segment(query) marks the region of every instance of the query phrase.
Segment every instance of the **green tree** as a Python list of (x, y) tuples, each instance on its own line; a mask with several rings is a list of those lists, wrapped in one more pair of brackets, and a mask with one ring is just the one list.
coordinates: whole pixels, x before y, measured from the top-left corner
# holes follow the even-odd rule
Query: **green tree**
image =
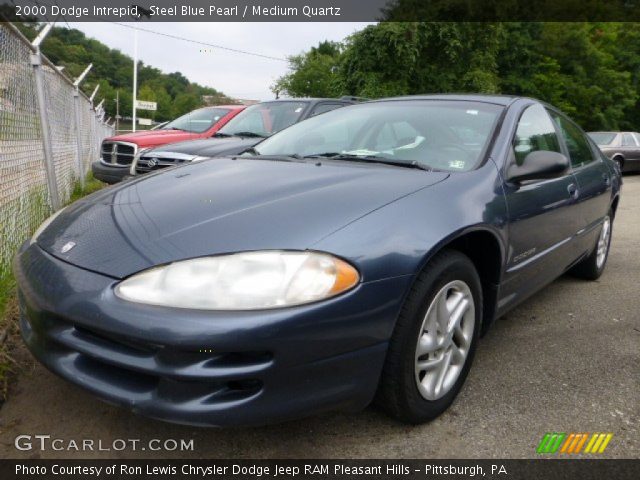
[(379, 23), (355, 33), (348, 39), (340, 67), (342, 90), (350, 94), (373, 97), (436, 92), (459, 92), (472, 91), (488, 93), (496, 92), (498, 88), (496, 56), (500, 43), (500, 26), (495, 24), (455, 23), (397, 23)]
[[(498, 93), (535, 97), (559, 107), (570, 115), (586, 129), (640, 129), (640, 23), (554, 23), (534, 22), (484, 23), (400, 22), (396, 21), (371, 25), (349, 37), (333, 51), (323, 52), (321, 44), (308, 52), (292, 58), (291, 71), (275, 83), (272, 89), (294, 95), (337, 95), (346, 94), (376, 98), (386, 96), (444, 92), (465, 92)], [(425, 3), (418, 0), (396, 1), (416, 9)], [(394, 7), (386, 12), (395, 20), (402, 20), (398, 15), (405, 11)]]
[(546, 23), (539, 40), (535, 46), (544, 54), (544, 61), (550, 68), (546, 75), (552, 77), (552, 83), (541, 74), (535, 76), (533, 94), (556, 105), (570, 115), (586, 129), (618, 129), (623, 121), (626, 109), (635, 104), (637, 95), (632, 86), (630, 72), (622, 70), (618, 61), (608, 48), (612, 36), (617, 34), (603, 25), (584, 23), (578, 24)]
[(179, 93), (176, 97), (173, 103), (173, 113), (172, 115), (174, 118), (185, 114), (201, 105), (200, 99), (194, 94), (185, 92), (186, 93)]
[[(43, 52), (54, 64), (64, 66), (64, 72), (70, 77), (75, 77), (81, 73), (90, 62), (93, 66), (81, 88), (89, 95), (99, 81), (101, 85), (97, 100), (105, 98), (104, 106), (108, 116), (116, 116), (115, 92), (119, 90), (120, 100), (120, 116), (132, 116), (132, 58), (115, 49), (111, 49), (97, 40), (88, 38), (78, 30), (59, 27), (54, 27), (42, 46)], [(202, 105), (202, 95), (213, 95), (223, 103), (235, 103), (215, 88), (202, 86), (191, 82), (180, 72), (164, 73), (154, 67), (138, 62), (138, 75), (139, 95), (141, 99), (149, 99), (158, 103), (158, 109), (154, 115), (157, 121), (171, 120), (177, 112), (182, 113)], [(17, 23), (18, 28), (30, 39), (36, 38), (38, 23)]]
[(132, 116), (132, 110), (133, 96), (131, 91), (127, 89), (117, 89), (119, 94), (119, 109), (121, 117), (128, 117)]
[(145, 83), (141, 88), (150, 89), (153, 93), (153, 99), (157, 104), (157, 108), (156, 117), (164, 119), (169, 118), (173, 118), (173, 99), (167, 92), (161, 80), (157, 79), (153, 79)]
[(608, 24), (608, 27), (615, 30), (615, 36), (606, 46), (616, 61), (618, 69), (629, 72), (629, 79), (635, 94), (635, 101), (625, 109), (624, 116), (620, 123), (620, 128), (627, 130), (640, 130), (640, 23), (624, 23), (622, 24)]
[(291, 72), (281, 77), (272, 85), (271, 90), (278, 95), (285, 94), (294, 97), (331, 97), (340, 95), (337, 72), (341, 56), (341, 44), (336, 42), (324, 41), (316, 47), (312, 47), (308, 52), (293, 56), (289, 58)]
[[(100, 86), (98, 91), (94, 100), (94, 104), (96, 105), (102, 100), (104, 100), (103, 107), (106, 112), (116, 112), (116, 105), (115, 101), (116, 97), (116, 93), (115, 89), (111, 86), (107, 80), (103, 79), (97, 82)], [(95, 84), (91, 83), (87, 83), (87, 89), (93, 91)], [(107, 116), (111, 116), (110, 114)]]

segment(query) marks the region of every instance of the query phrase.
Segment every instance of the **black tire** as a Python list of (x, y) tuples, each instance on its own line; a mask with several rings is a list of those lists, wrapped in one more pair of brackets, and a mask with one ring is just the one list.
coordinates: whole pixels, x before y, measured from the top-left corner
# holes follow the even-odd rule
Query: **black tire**
[[(443, 413), (452, 403), (463, 385), (473, 360), (482, 323), (482, 288), (479, 276), (471, 260), (462, 253), (452, 250), (446, 250), (437, 254), (426, 266), (416, 280), (403, 306), (395, 327), (390, 343), (375, 401), (378, 406), (391, 416), (405, 423), (418, 424), (431, 420)], [(456, 381), (445, 395), (435, 400), (427, 400), (419, 392), (415, 375), (415, 368), (417, 341), (421, 332), (423, 319), (431, 303), (441, 289), (454, 280), (463, 281), (470, 289), (474, 302), (475, 320), (471, 344), (464, 363)]]
[[(592, 252), (572, 269), (570, 273), (574, 276), (588, 280), (597, 280), (602, 274), (606, 266), (608, 258), (611, 242), (614, 216), (612, 211), (610, 211), (605, 218)], [(598, 261), (598, 247), (607, 217), (609, 220), (609, 232), (606, 243), (604, 260), (600, 265)]]
[(622, 157), (618, 156), (617, 156), (612, 159), (614, 163), (618, 166), (618, 169), (621, 173), (624, 165), (624, 163)]

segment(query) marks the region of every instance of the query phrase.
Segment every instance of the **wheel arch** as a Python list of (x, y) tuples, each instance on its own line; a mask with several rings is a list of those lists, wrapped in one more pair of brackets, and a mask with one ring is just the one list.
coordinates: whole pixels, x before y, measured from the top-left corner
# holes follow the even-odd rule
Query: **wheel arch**
[(625, 160), (624, 154), (619, 152), (617, 152), (610, 156), (612, 161), (615, 161), (616, 159), (620, 159), (620, 164), (621, 168), (624, 166)]
[(495, 318), (497, 307), (498, 288), (501, 280), (505, 255), (505, 248), (498, 234), (486, 225), (461, 230), (442, 240), (425, 255), (418, 271), (421, 272), (435, 255), (446, 249), (456, 250), (466, 255), (473, 263), (481, 280), (483, 295), (483, 320), (480, 335), (484, 335)]
[(616, 213), (618, 207), (620, 196), (618, 193), (614, 198), (611, 204), (611, 209), (613, 216), (614, 220), (615, 219)]

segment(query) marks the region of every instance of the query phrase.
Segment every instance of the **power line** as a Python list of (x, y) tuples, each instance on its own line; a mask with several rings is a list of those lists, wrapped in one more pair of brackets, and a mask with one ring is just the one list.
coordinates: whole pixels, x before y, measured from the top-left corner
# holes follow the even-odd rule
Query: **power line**
[(288, 62), (288, 60), (284, 58), (271, 56), (254, 52), (232, 48), (191, 39), (148, 29), (116, 22), (110, 22), (116, 25), (161, 36), (209, 47), (242, 54), (254, 56), (277, 61)]
[[(271, 56), (255, 52), (227, 47), (191, 39), (157, 31), (117, 22), (108, 22), (116, 25), (127, 28), (170, 38), (177, 40), (227, 51), (234, 53), (236, 53), (258, 57), (288, 63), (288, 59), (280, 57)], [(41, 0), (26, 0), (37, 5), (42, 4), (52, 6), (52, 4)], [(92, 18), (99, 20), (101, 18), (89, 15)], [(64, 18), (65, 22), (66, 24), (66, 18)]]

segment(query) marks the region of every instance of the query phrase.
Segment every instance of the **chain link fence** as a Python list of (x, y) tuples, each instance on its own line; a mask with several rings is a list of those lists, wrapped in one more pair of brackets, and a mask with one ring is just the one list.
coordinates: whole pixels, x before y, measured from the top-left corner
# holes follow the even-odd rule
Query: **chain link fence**
[[(82, 92), (76, 97), (76, 88), (71, 80), (59, 71), (10, 23), (0, 23), (0, 280), (9, 272), (11, 259), (19, 246), (56, 207), (69, 201), (75, 185), (90, 168), (91, 162), (98, 157), (100, 144), (103, 138), (113, 135), (113, 128), (103, 122), (102, 116), (97, 114), (88, 98)], [(80, 121), (76, 122), (76, 107)], [(42, 88), (38, 92), (38, 82)]]

